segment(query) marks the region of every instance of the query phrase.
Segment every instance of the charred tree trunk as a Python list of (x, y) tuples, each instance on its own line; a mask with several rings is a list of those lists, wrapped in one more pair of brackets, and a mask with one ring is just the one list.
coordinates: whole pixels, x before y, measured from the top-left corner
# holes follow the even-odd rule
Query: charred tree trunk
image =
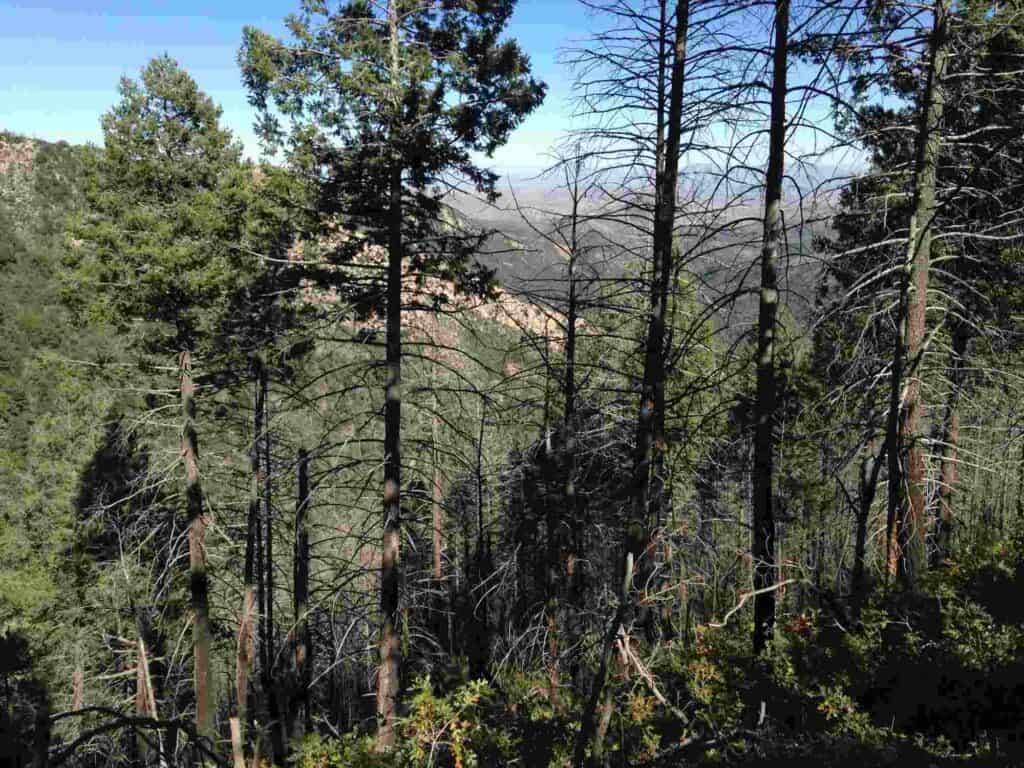
[(310, 690), (312, 667), (312, 645), (308, 622), (309, 600), (309, 574), (310, 552), (308, 514), (309, 503), (308, 454), (304, 448), (300, 448), (298, 454), (298, 494), (295, 523), (294, 582), (294, 599), (295, 641), (294, 652), (297, 688), (294, 709), (291, 715), (294, 721), (292, 737), (300, 740), (311, 729)]
[[(610, 692), (606, 690), (606, 683), (613, 657), (616, 640), (623, 629), (629, 622), (629, 617), (632, 612), (632, 602), (629, 598), (630, 583), (633, 577), (633, 559), (631, 553), (627, 553), (623, 580), (618, 608), (603, 638), (601, 654), (598, 666), (581, 720), (581, 727), (574, 747), (573, 768), (583, 768), (587, 767), (586, 751), (593, 741), (590, 765), (595, 765), (603, 753), (603, 739), (608, 726), (605, 720), (605, 713), (611, 706)], [(600, 707), (602, 711), (601, 723), (598, 722), (598, 711)]]
[(1021, 442), (1021, 448), (1017, 464), (1018, 478), (1018, 491), (1016, 507), (1016, 514), (1019, 519), (1024, 517), (1024, 437), (1018, 435), (1018, 438)]
[(941, 564), (950, 554), (953, 530), (956, 519), (956, 497), (959, 480), (959, 461), (960, 419), (959, 404), (964, 384), (964, 363), (968, 340), (967, 330), (957, 321), (952, 331), (950, 361), (948, 378), (950, 389), (946, 415), (945, 435), (938, 493), (939, 506), (936, 536), (937, 544), (934, 555), (936, 565)]
[(50, 704), (47, 692), (40, 686), (36, 691), (37, 696), (33, 728), (33, 753), (32, 768), (49, 768), (49, 752), (51, 737)]
[[(668, 61), (669, 95), (666, 115), (664, 103), (658, 107), (657, 170), (653, 241), (653, 269), (650, 319), (647, 332), (633, 474), (633, 516), (627, 532), (627, 552), (633, 556), (641, 588), (645, 587), (653, 570), (651, 486), (651, 473), (656, 453), (664, 450), (664, 435), (658, 433), (658, 425), (664, 426), (664, 418), (659, 418), (658, 408), (664, 409), (665, 365), (665, 340), (670, 280), (672, 275), (673, 245), (681, 138), (687, 38), (690, 12), (689, 0), (679, 0), (676, 5), (672, 52), (667, 51), (667, 34), (666, 3), (662, 3), (661, 65), (658, 74), (663, 82)], [(650, 630), (649, 612), (644, 606), (640, 620)]]
[(265, 518), (264, 546), (265, 558), (265, 602), (261, 610), (266, 619), (264, 642), (266, 649), (265, 656), (267, 661), (261, 671), (263, 693), (269, 717), (268, 725), (274, 764), (284, 766), (287, 753), (287, 731), (283, 709), (287, 702), (282, 694), (276, 662), (274, 610), (275, 593), (274, 518), (272, 496), (272, 442), (270, 430), (269, 374), (263, 366), (261, 383), (263, 391), (264, 424), (262, 445), (263, 453), (263, 498)]
[(558, 620), (559, 603), (563, 594), (569, 592), (571, 601), (575, 562), (579, 553), (575, 546), (577, 540), (578, 512), (576, 489), (576, 378), (575, 369), (578, 302), (576, 271), (580, 252), (578, 230), (581, 196), (579, 183), (583, 160), (582, 155), (577, 154), (570, 184), (572, 206), (570, 211), (567, 272), (568, 282), (568, 296), (565, 326), (563, 391), (564, 395), (563, 431), (565, 462), (564, 506), (565, 520), (564, 530), (572, 532), (569, 536), (559, 536), (558, 543), (566, 543), (556, 551), (556, 561), (549, 562), (549, 567), (557, 574), (548, 596), (549, 668), (550, 699), (556, 711), (562, 707), (558, 694), (559, 672), (558, 666), (560, 652), (558, 638), (561, 629)]
[(852, 592), (855, 603), (859, 603), (865, 596), (867, 590), (866, 555), (870, 511), (875, 499), (879, 475), (886, 452), (885, 443), (879, 456), (874, 456), (875, 439), (871, 438), (865, 447), (865, 454), (861, 462), (858, 495), (857, 525), (855, 539), (855, 547), (852, 580)]
[(542, 495), (545, 517), (547, 548), (544, 566), (545, 584), (545, 618), (547, 637), (548, 698), (552, 707), (556, 712), (560, 710), (559, 672), (560, 638), (559, 615), (559, 593), (561, 581), (561, 528), (558, 512), (558, 506), (548, 495), (553, 472), (554, 457), (547, 451), (551, 446), (549, 441), (542, 458), (541, 474), (545, 481)]
[(274, 643), (274, 571), (272, 487), (270, 422), (269, 401), (269, 383), (266, 369), (262, 368), (261, 386), (263, 391), (262, 400), (264, 412), (264, 426), (262, 438), (263, 463), (262, 467), (264, 523), (265, 583), (264, 604), (261, 608), (266, 620), (264, 641), (268, 663), (263, 670), (265, 677), (264, 684), (267, 691), (271, 690), (273, 683), (272, 679), (275, 654)]
[(207, 521), (203, 509), (203, 497), (198, 465), (198, 442), (195, 424), (196, 411), (190, 351), (184, 349), (179, 355), (180, 394), (183, 416), (182, 445), (181, 449), (185, 467), (186, 483), (186, 500), (189, 525), (189, 557), (191, 606), (193, 613), (193, 644), (196, 711), (195, 716), (197, 732), (203, 737), (212, 738), (214, 734), (214, 706), (212, 700), (212, 676), (210, 662), (211, 634), (209, 612), (209, 584), (205, 546)]
[[(656, 148), (656, 184), (651, 311), (646, 340), (632, 479), (632, 514), (626, 530), (624, 573), (617, 612), (604, 639), (599, 669), (593, 681), (574, 750), (574, 765), (580, 768), (585, 764), (586, 749), (600, 732), (603, 741), (603, 729), (598, 728), (597, 718), (599, 703), (604, 699), (606, 680), (616, 638), (635, 608), (631, 593), (634, 576), (638, 572), (641, 589), (645, 586), (650, 568), (650, 483), (656, 423), (656, 402), (664, 402), (665, 333), (667, 314), (669, 281), (672, 269), (673, 244), (682, 122), (682, 114), (690, 7), (689, 0), (678, 0), (675, 6), (674, 30), (670, 29), (667, 0), (660, 3), (657, 125)], [(604, 745), (595, 743), (591, 754), (602, 755)], [(664, 96), (666, 79), (669, 87), (667, 102)], [(670, 30), (672, 34), (671, 50), (669, 43)]]
[(577, 264), (580, 254), (578, 230), (581, 196), (579, 184), (583, 160), (581, 155), (577, 154), (571, 185), (572, 203), (570, 214), (570, 225), (567, 272), (568, 282), (564, 355), (564, 424), (568, 430), (574, 421), (577, 400), (575, 366), (578, 305)]
[[(253, 418), (253, 438), (250, 450), (250, 497), (248, 506), (243, 581), (243, 599), (237, 640), (236, 663), (236, 715), (238, 719), (237, 749), (244, 751), (247, 727), (251, 725), (253, 710), (250, 700), (249, 682), (255, 660), (256, 624), (259, 611), (256, 601), (256, 580), (258, 531), (260, 524), (260, 493), (262, 485), (260, 454), (259, 448), (263, 430), (263, 410), (262, 361), (255, 356), (252, 363), (256, 381), (255, 388)], [(259, 597), (261, 605), (264, 593), (261, 587)]]
[[(432, 471), (431, 494), (432, 562), (431, 578), (432, 582), (430, 600), (432, 630), (440, 646), (451, 651), (453, 647), (452, 632), (450, 626), (452, 608), (451, 591), (446, 587), (444, 579), (443, 558), (445, 541), (444, 532), (444, 479), (442, 471), (440, 441), (441, 418), (435, 414), (432, 423)], [(435, 393), (434, 406), (436, 412), (439, 408), (438, 401)]]
[(255, 659), (255, 627), (257, 611), (255, 596), (255, 573), (256, 527), (258, 523), (258, 496), (254, 477), (248, 511), (244, 570), (243, 596), (236, 648), (236, 717), (238, 721), (236, 750), (244, 753), (246, 730), (251, 724), (253, 709), (250, 705), (249, 681)]
[(777, 388), (775, 365), (775, 334), (779, 298), (777, 271), (782, 239), (782, 192), (786, 130), (789, 0), (775, 0), (775, 31), (768, 167), (767, 171), (759, 312), (755, 419), (753, 513), (754, 607), (753, 649), (757, 655), (766, 648), (773, 636), (776, 597), (772, 589), (776, 581), (775, 544), (775, 526), (773, 504), (774, 434)]
[[(433, 441), (433, 469), (431, 505), (432, 517), (432, 577), (435, 582), (435, 589), (440, 591), (443, 578), (443, 516), (444, 494), (439, 445), (439, 419), (436, 415), (433, 421), (432, 437)], [(439, 406), (435, 398), (435, 409)]]

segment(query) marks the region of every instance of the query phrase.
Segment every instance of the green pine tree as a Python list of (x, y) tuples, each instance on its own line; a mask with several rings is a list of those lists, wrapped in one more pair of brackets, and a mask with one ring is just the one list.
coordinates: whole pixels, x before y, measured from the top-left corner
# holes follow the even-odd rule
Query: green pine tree
[(354, 0), (333, 11), (321, 0), (304, 0), (300, 14), (288, 18), (291, 40), (284, 41), (247, 27), (240, 57), (251, 101), (260, 111), (260, 133), (269, 146), (279, 146), (286, 137), (279, 118), (289, 120), (288, 155), (293, 166), (319, 181), (321, 222), (341, 226), (352, 235), (338, 246), (335, 256), (347, 263), (368, 246), (381, 246), (388, 252), (384, 281), (373, 281), (362, 297), (368, 306), (385, 308), (387, 373), (385, 405), (384, 520), (381, 603), (381, 665), (378, 680), (379, 747), (393, 746), (401, 659), (398, 624), (401, 460), (401, 310), (403, 277), (409, 273), (428, 273), (482, 289), (490, 278), (486, 271), (468, 269), (469, 258), (484, 236), (462, 233), (443, 220), (443, 193), (450, 183), (467, 183), (493, 198), (496, 175), (476, 165), (474, 153), (491, 154), (542, 100), (546, 88), (531, 77), (528, 58), (513, 41), (500, 40), (515, 3), (510, 0), (486, 3), (446, 2), (436, 7), (406, 0), (391, 0), (384, 8), (363, 0)]

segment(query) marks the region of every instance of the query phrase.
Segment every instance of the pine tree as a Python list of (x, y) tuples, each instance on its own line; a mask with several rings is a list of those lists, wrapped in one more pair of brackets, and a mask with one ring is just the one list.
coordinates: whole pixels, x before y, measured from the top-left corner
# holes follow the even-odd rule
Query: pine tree
[[(818, 327), (819, 356), (837, 383), (867, 382), (890, 361), (896, 363), (889, 390), (889, 439), (880, 448), (879, 461), (887, 461), (890, 478), (887, 567), (911, 583), (925, 565), (924, 458), (927, 441), (920, 427), (914, 440), (907, 427), (924, 424), (920, 379), (930, 374), (927, 351), (948, 343), (949, 352), (942, 419), (937, 477), (939, 509), (932, 562), (948, 556), (957, 515), (959, 415), (971, 377), (969, 361), (973, 338), (1002, 335), (1015, 324), (1002, 286), (1015, 283), (1012, 251), (1022, 232), (1016, 213), (1022, 180), (1012, 158), (1020, 154), (1020, 87), (1014, 74), (1020, 55), (1020, 4), (964, 3), (952, 11), (939, 4), (931, 14), (932, 28), (914, 39), (931, 42), (931, 50), (893, 55), (872, 79), (904, 102), (898, 106), (876, 104), (862, 107), (854, 122), (855, 133), (871, 153), (871, 170), (844, 187), (835, 224), (836, 238), (828, 247), (839, 255), (829, 265), (824, 293), (832, 302), (827, 322)], [(864, 392), (868, 442), (874, 440), (877, 417), (886, 408), (871, 390)], [(897, 301), (877, 289), (893, 266), (900, 264)], [(903, 328), (912, 300), (915, 339)], [(864, 476), (871, 486), (880, 474), (875, 466)], [(895, 26), (915, 27), (897, 15), (889, 23)], [(870, 503), (875, 489), (865, 486), (863, 495)], [(926, 129), (931, 145), (915, 139)], [(897, 320), (891, 321), (889, 303), (897, 306)], [(934, 328), (925, 335), (924, 312)], [(905, 279), (912, 274), (920, 283), (913, 287)], [(920, 286), (928, 266), (927, 290)], [(893, 440), (900, 449), (886, 455)]]
[(528, 58), (514, 42), (499, 40), (514, 6), (511, 0), (490, 3), (446, 2), (437, 7), (404, 0), (391, 0), (384, 9), (363, 0), (354, 0), (331, 12), (325, 3), (306, 0), (299, 15), (289, 17), (290, 42), (247, 27), (240, 58), (251, 101), (260, 111), (260, 135), (272, 146), (285, 139), (278, 114), (291, 121), (287, 150), (293, 167), (319, 180), (319, 208), (324, 226), (339, 224), (351, 235), (334, 254), (341, 263), (350, 262), (368, 246), (379, 246), (388, 253), (384, 279), (362, 291), (340, 284), (367, 307), (383, 307), (386, 327), (386, 368), (384, 432), (384, 530), (382, 547), (380, 665), (378, 680), (378, 745), (383, 749), (393, 746), (401, 660), (399, 639), (401, 436), (402, 284), (406, 273), (430, 274), (480, 288), (489, 276), (466, 265), (483, 237), (463, 235), (442, 223), (444, 186), (460, 180), (493, 197), (496, 176), (475, 164), (473, 153), (491, 154), (542, 100), (545, 88), (531, 77)]
[(121, 100), (102, 119), (105, 148), (90, 171), (86, 211), (70, 223), (65, 275), (68, 301), (84, 320), (100, 319), (118, 327), (143, 355), (176, 356), (182, 414), (181, 454), (184, 464), (186, 505), (189, 523), (190, 573), (197, 731), (204, 736), (213, 736), (215, 703), (212, 699), (211, 636), (205, 533), (208, 524), (200, 474), (194, 360), (210, 350), (224, 318), (218, 308), (228, 305), (261, 272), (258, 261), (243, 247), (253, 192), (252, 169), (241, 165), (241, 148), (219, 124), (220, 109), (171, 58), (165, 56), (152, 60), (142, 71), (140, 82), (125, 78), (120, 85)]

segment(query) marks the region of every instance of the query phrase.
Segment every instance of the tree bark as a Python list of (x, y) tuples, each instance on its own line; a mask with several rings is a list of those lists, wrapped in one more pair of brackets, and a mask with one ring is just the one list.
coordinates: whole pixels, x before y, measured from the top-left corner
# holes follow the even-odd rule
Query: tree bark
[(909, 226), (908, 251), (905, 263), (907, 299), (906, 336), (906, 359), (909, 366), (898, 433), (900, 453), (906, 455), (905, 482), (900, 483), (896, 530), (898, 546), (897, 574), (906, 586), (913, 587), (925, 566), (925, 451), (921, 423), (924, 413), (920, 374), (926, 326), (927, 294), (935, 208), (937, 170), (941, 145), (940, 127), (944, 110), (944, 97), (942, 84), (947, 64), (947, 46), (948, 0), (935, 0), (928, 72), (921, 106), (914, 180), (913, 209)]
[[(673, 245), (682, 125), (682, 114), (690, 7), (689, 0), (679, 0), (676, 5), (672, 55), (664, 54), (665, 37), (668, 33), (664, 1), (662, 5), (662, 49), (660, 78), (664, 78), (665, 60), (670, 59), (668, 110), (666, 118), (663, 103), (659, 105), (656, 167), (657, 171), (653, 239), (653, 264), (651, 311), (647, 333), (633, 473), (633, 516), (627, 532), (627, 552), (633, 556), (640, 586), (645, 587), (653, 568), (651, 486), (651, 473), (655, 453), (664, 450), (664, 434), (657, 434), (657, 427), (665, 422), (658, 415), (658, 409), (664, 410), (665, 364), (665, 338), (670, 280), (672, 273)], [(643, 609), (642, 624), (649, 627), (648, 611)], [(662, 130), (667, 138), (662, 142)]]
[(275, 595), (274, 520), (272, 497), (272, 442), (270, 430), (270, 406), (269, 373), (266, 367), (261, 366), (261, 379), (264, 422), (262, 446), (263, 454), (263, 499), (265, 518), (264, 548), (265, 554), (265, 602), (261, 610), (265, 618), (265, 634), (264, 638), (266, 663), (261, 670), (263, 694), (269, 718), (268, 724), (274, 765), (284, 765), (288, 751), (287, 740), (286, 714), (283, 710), (287, 703), (278, 683), (280, 671), (275, 668), (276, 661), (274, 609)]
[[(256, 602), (257, 535), (260, 522), (260, 493), (262, 485), (260, 453), (259, 448), (263, 430), (263, 409), (262, 362), (257, 356), (252, 361), (255, 377), (253, 419), (253, 437), (250, 449), (250, 496), (248, 509), (243, 580), (243, 599), (237, 640), (236, 659), (236, 712), (238, 723), (238, 739), (244, 753), (246, 729), (252, 716), (250, 704), (249, 679), (255, 660), (256, 626), (258, 610)], [(260, 602), (264, 598), (260, 589)]]
[[(433, 420), (432, 438), (433, 442), (433, 451), (432, 506), (432, 576), (435, 582), (435, 589), (440, 590), (443, 577), (443, 509), (444, 499), (443, 480), (438, 442), (439, 438), (439, 418), (435, 416)], [(435, 398), (435, 409), (437, 403)]]
[(906, 329), (905, 319), (907, 298), (906, 281), (906, 273), (902, 272), (899, 278), (899, 297), (897, 311), (897, 321), (898, 327), (890, 380), (890, 390), (886, 437), (887, 469), (887, 497), (885, 571), (886, 579), (890, 581), (896, 576), (899, 553), (897, 532), (899, 503), (903, 472), (899, 441), (899, 429), (902, 404), (902, 386)]
[(580, 180), (583, 164), (583, 158), (577, 147), (578, 153), (574, 160), (574, 168), (569, 187), (572, 203), (570, 212), (567, 274), (568, 280), (568, 291), (566, 317), (566, 333), (564, 351), (564, 423), (567, 428), (572, 424), (576, 409), (576, 382), (575, 369), (578, 302), (576, 273), (578, 260), (580, 253), (578, 230), (581, 197)]
[(83, 708), (84, 704), (84, 670), (82, 666), (82, 661), (77, 657), (72, 679), (72, 694), (71, 711), (77, 711)]
[(564, 487), (566, 530), (571, 530), (574, 535), (564, 536), (560, 527), (557, 532), (549, 530), (552, 548), (548, 565), (550, 575), (546, 607), (548, 639), (549, 676), (549, 699), (556, 712), (562, 709), (559, 691), (559, 664), (560, 660), (559, 635), (562, 630), (558, 618), (560, 601), (573, 577), (571, 570), (577, 554), (574, 548), (578, 509), (575, 483), (576, 467), (576, 439), (575, 435), (576, 387), (575, 365), (578, 304), (576, 274), (579, 251), (578, 228), (581, 196), (580, 181), (583, 159), (578, 146), (571, 177), (567, 177), (567, 188), (571, 196), (571, 208), (569, 215), (568, 263), (567, 267), (568, 295), (565, 330), (563, 387), (564, 401), (563, 432), (566, 475)]
[[(264, 534), (265, 570), (265, 603), (262, 607), (263, 614), (266, 618), (264, 641), (268, 663), (263, 671), (266, 676), (264, 684), (269, 693), (272, 688), (273, 665), (275, 656), (274, 639), (274, 571), (272, 485), (270, 421), (269, 384), (266, 368), (263, 367), (260, 381), (263, 393), (262, 398), (264, 413), (264, 426), (262, 438), (263, 463), (262, 470), (264, 518), (265, 530)], [(274, 699), (272, 693), (267, 699)]]
[(959, 406), (964, 384), (964, 364), (968, 339), (966, 330), (957, 322), (952, 330), (950, 361), (948, 378), (950, 389), (946, 412), (945, 436), (938, 493), (939, 503), (936, 537), (935, 564), (940, 564), (950, 555), (953, 531), (956, 519), (956, 497), (959, 480), (959, 463), (960, 417)]
[(775, 544), (775, 526), (773, 504), (774, 434), (776, 403), (775, 338), (779, 297), (777, 271), (782, 238), (782, 191), (787, 121), (786, 114), (788, 48), (789, 0), (775, 0), (775, 31), (768, 166), (767, 170), (759, 309), (755, 421), (753, 504), (754, 618), (753, 648), (756, 655), (768, 646), (773, 634), (776, 596), (772, 588), (776, 581)]
[[(402, 225), (402, 167), (397, 158), (393, 158), (389, 181), (388, 250), (386, 309), (386, 367), (384, 467), (384, 522), (381, 561), (381, 603), (382, 625), (379, 642), (380, 661), (377, 688), (377, 716), (378, 720), (377, 749), (383, 751), (391, 748), (395, 742), (401, 651), (399, 633), (400, 561), (400, 510), (401, 466), (400, 444), (401, 422), (401, 316), (403, 248)], [(392, 96), (396, 127), (401, 113), (401, 97), (398, 12), (397, 0), (389, 0), (387, 8)]]
[(600, 708), (600, 716), (598, 720), (594, 740), (594, 745), (589, 764), (591, 768), (604, 768), (606, 761), (605, 744), (614, 709), (614, 701), (612, 689), (609, 685), (604, 692), (604, 699)]
[(605, 688), (617, 637), (625, 625), (629, 624), (632, 602), (629, 598), (629, 590), (633, 575), (633, 561), (631, 553), (627, 553), (618, 607), (603, 639), (599, 663), (581, 720), (581, 725), (574, 748), (573, 768), (586, 768), (586, 748), (594, 741), (591, 764), (594, 764), (594, 757), (603, 753), (603, 743), (598, 744), (598, 737), (602, 741), (607, 726), (600, 727), (597, 719), (599, 706), (602, 710), (602, 722), (604, 718), (604, 712), (610, 705), (610, 692), (607, 697)]
[[(256, 371), (256, 430), (253, 447), (253, 465), (255, 489), (256, 517), (254, 522), (255, 542), (255, 572), (258, 609), (260, 677), (264, 677), (271, 664), (269, 636), (270, 632), (267, 621), (266, 607), (267, 601), (265, 535), (266, 502), (265, 497), (266, 486), (263, 463), (263, 447), (265, 425), (263, 419), (266, 410), (265, 403), (266, 388), (263, 383), (266, 372), (261, 362)], [(263, 689), (259, 698), (260, 707), (265, 709), (266, 703), (264, 699), (267, 691)], [(265, 716), (262, 709), (259, 717)]]
[(560, 711), (559, 682), (559, 639), (560, 629), (558, 620), (559, 606), (559, 594), (561, 583), (561, 527), (559, 517), (559, 505), (549, 496), (551, 479), (556, 468), (549, 428), (549, 439), (542, 457), (541, 477), (545, 480), (541, 495), (545, 518), (547, 552), (545, 558), (545, 605), (544, 609), (547, 635), (547, 654), (548, 698), (554, 711)]
[(212, 675), (210, 663), (211, 632), (209, 614), (209, 582), (205, 546), (207, 520), (203, 510), (203, 497), (198, 465), (198, 442), (195, 424), (196, 411), (190, 352), (184, 349), (179, 355), (180, 395), (183, 416), (182, 449), (186, 479), (186, 498), (189, 527), (190, 596), (193, 616), (194, 681), (196, 705), (195, 717), (197, 732), (208, 739), (214, 737), (214, 706), (212, 700)]
[(1016, 506), (1016, 514), (1019, 519), (1024, 518), (1024, 439), (1019, 434), (1018, 438), (1021, 443), (1021, 448), (1017, 464), (1018, 480), (1018, 492)]
[(292, 736), (298, 739), (311, 730), (310, 689), (312, 666), (312, 647), (308, 621), (309, 599), (309, 572), (310, 550), (308, 523), (309, 489), (308, 480), (308, 453), (303, 447), (298, 450), (298, 495), (295, 520), (294, 585), (294, 600), (295, 638), (294, 654), (297, 680), (296, 710), (293, 715), (295, 726)]
[(871, 438), (865, 447), (865, 454), (861, 461), (858, 497), (858, 508), (852, 583), (852, 591), (855, 603), (861, 601), (865, 594), (867, 585), (866, 572), (866, 553), (870, 513), (876, 494), (879, 475), (886, 452), (885, 443), (879, 456), (874, 456), (875, 439)]
[(37, 698), (33, 728), (33, 751), (32, 768), (49, 768), (49, 751), (51, 739), (50, 703), (46, 691), (41, 688), (36, 693)]
[[(137, 642), (137, 652), (135, 710), (136, 715), (140, 718), (146, 718), (157, 719), (156, 699), (149, 668), (149, 660), (145, 641), (140, 630)], [(137, 740), (136, 749), (142, 764), (146, 766), (150, 761), (151, 756), (148, 740), (140, 734), (136, 733)], [(156, 741), (159, 745), (159, 732)], [(159, 756), (159, 747), (157, 752)]]

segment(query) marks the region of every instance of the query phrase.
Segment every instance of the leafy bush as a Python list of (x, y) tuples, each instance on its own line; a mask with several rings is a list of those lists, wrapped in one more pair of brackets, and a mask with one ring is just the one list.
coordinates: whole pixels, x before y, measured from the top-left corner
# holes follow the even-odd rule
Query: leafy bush
[(346, 734), (339, 738), (327, 738), (317, 735), (307, 737), (297, 748), (292, 759), (295, 768), (387, 768), (391, 766), (421, 766), (427, 768), (473, 768), (504, 763), (513, 756), (512, 742), (503, 729), (487, 718), (495, 693), (487, 682), (480, 680), (469, 681), (443, 696), (434, 691), (429, 676), (424, 675), (414, 682), (407, 698), (408, 714), (399, 722), (397, 747), (385, 755), (375, 751), (374, 737), (357, 732)]

